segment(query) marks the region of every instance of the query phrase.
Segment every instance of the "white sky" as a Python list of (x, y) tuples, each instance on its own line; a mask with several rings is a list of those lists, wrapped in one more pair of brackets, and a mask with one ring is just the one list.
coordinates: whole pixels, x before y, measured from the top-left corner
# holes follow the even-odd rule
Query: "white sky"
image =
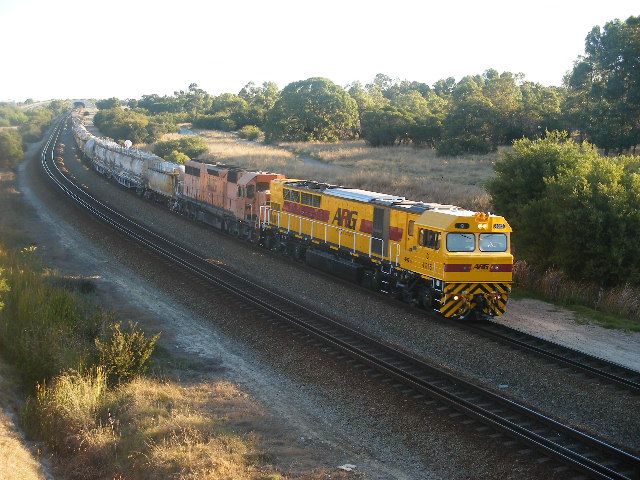
[(593, 26), (640, 14), (638, 0), (578, 1), (520, 0), (394, 1), (302, 0), (283, 1), (251, 0), (238, 1), (160, 0), (0, 0), (0, 40), (3, 70), (0, 74), (0, 99), (137, 97), (149, 93), (169, 94), (194, 82), (211, 93), (238, 92), (246, 82), (276, 81), (281, 88), (290, 82), (319, 75), (343, 85), (355, 80), (369, 82), (379, 71), (392, 77), (432, 83), (443, 77), (480, 73), (489, 68), (525, 73), (526, 79), (557, 86), (578, 55), (584, 52), (584, 38)]

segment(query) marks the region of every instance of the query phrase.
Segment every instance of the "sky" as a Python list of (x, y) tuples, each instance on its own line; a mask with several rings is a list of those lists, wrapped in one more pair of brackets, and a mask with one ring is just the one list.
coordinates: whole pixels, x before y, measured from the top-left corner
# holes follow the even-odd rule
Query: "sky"
[(576, 58), (584, 52), (584, 38), (593, 26), (640, 14), (638, 0), (579, 1), (571, 0), (476, 0), (438, 1), (261, 0), (211, 1), (201, 0), (0, 0), (0, 49), (3, 68), (0, 74), (0, 100), (67, 98), (136, 98), (149, 93), (169, 94), (195, 83), (211, 93), (238, 92), (247, 82), (275, 81), (281, 88), (290, 82), (316, 76), (326, 77), (343, 86), (354, 81), (370, 82), (377, 73), (432, 84), (440, 78), (480, 73), (489, 68), (523, 74), (527, 80), (558, 86)]

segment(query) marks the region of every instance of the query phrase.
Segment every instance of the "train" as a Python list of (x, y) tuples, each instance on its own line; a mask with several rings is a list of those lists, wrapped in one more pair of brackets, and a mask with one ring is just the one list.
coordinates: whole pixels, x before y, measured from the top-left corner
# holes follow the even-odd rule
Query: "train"
[(253, 171), (231, 165), (189, 159), (184, 165), (166, 161), (158, 156), (93, 135), (85, 127), (80, 114), (76, 111), (71, 117), (71, 126), (78, 150), (95, 170), (147, 198), (164, 204), (170, 210), (271, 250), (280, 252), (323, 271), (449, 318), (460, 319), (485, 319), (504, 315), (512, 286), (513, 258), (511, 251), (511, 227), (504, 217), (492, 213), (476, 212), (455, 206), (409, 200), (404, 197), (302, 179), (291, 179), (280, 173)]

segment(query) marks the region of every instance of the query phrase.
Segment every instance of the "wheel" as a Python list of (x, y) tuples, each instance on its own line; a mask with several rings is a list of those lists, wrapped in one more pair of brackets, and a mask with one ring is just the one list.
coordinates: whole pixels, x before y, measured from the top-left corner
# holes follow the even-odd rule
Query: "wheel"
[(420, 306), (427, 310), (433, 309), (433, 297), (432, 290), (427, 287), (422, 287), (419, 292), (418, 297), (418, 302)]

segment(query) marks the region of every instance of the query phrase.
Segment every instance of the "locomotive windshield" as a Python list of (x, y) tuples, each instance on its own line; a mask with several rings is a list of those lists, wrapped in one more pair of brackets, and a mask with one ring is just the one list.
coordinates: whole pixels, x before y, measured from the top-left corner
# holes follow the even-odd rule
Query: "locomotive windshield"
[(505, 252), (507, 249), (507, 238), (506, 234), (502, 233), (483, 233), (479, 235), (479, 247), (481, 251), (486, 252)]
[(475, 235), (471, 233), (449, 233), (446, 240), (447, 250), (451, 252), (471, 252), (475, 250)]

